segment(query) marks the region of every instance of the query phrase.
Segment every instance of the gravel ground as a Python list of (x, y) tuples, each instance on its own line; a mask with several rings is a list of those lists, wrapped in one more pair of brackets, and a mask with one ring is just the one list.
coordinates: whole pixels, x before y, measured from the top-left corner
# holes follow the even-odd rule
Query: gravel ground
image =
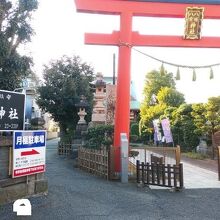
[(47, 196), (42, 196), (34, 197), (30, 199), (32, 206), (32, 217), (18, 217), (12, 211), (12, 203), (0, 207), (0, 220), (24, 219), (49, 220), (80, 220), (93, 219), (91, 220), (108, 219), (120, 220), (127, 219), (172, 220), (210, 220), (219, 219), (220, 213), (219, 205), (220, 199), (220, 188), (198, 189), (186, 189), (180, 192), (172, 192), (168, 189), (151, 189), (147, 187), (143, 188), (132, 183), (124, 184), (118, 182), (108, 181), (102, 179), (83, 172), (78, 169), (73, 167), (73, 160), (59, 157), (56, 153), (57, 140), (48, 141), (47, 154), (47, 170), (46, 174), (49, 184), (49, 192)]

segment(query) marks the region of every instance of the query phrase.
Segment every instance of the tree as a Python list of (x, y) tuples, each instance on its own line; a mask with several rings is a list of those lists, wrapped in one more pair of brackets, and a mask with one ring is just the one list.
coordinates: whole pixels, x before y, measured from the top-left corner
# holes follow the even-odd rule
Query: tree
[(176, 89), (166, 87), (162, 87), (159, 91), (157, 95), (157, 99), (159, 103), (164, 104), (167, 106), (172, 107), (177, 107), (184, 103), (185, 102), (184, 95), (176, 90)]
[(44, 72), (44, 76), (45, 84), (38, 89), (39, 93), (39, 97), (37, 102), (41, 108), (45, 111), (50, 113), (55, 121), (58, 122), (61, 130), (61, 134), (67, 134), (69, 129), (74, 130), (79, 118), (77, 114), (78, 110), (75, 105), (79, 103), (81, 95), (85, 96), (89, 104), (90, 108), (88, 109), (88, 113), (91, 113), (92, 101), (93, 94), (90, 90), (89, 84), (93, 79), (93, 69), (87, 64), (81, 61), (80, 56), (73, 56), (72, 58), (64, 56), (59, 60), (51, 62), (49, 66), (45, 66)]
[(162, 104), (156, 104), (158, 105), (149, 106), (146, 108), (142, 108), (141, 106), (141, 119), (139, 125), (141, 132), (139, 133), (152, 133), (153, 131), (153, 125), (152, 123), (154, 119), (156, 119), (160, 118), (160, 116), (164, 114), (164, 110), (166, 109), (166, 105)]
[(179, 108), (173, 109), (172, 108), (173, 111), (170, 119), (172, 132), (173, 134), (174, 143), (179, 145), (185, 150), (193, 150), (198, 145), (199, 141), (199, 136), (195, 133), (196, 127), (194, 123), (193, 124), (193, 119), (191, 114), (192, 110), (192, 105), (190, 104), (183, 104), (178, 107)]
[(205, 104), (201, 103), (196, 103), (198, 104), (192, 104), (192, 110), (191, 114), (193, 118), (193, 123), (195, 124), (196, 128), (194, 132), (199, 136), (207, 136), (208, 134), (207, 122), (206, 115), (205, 117), (206, 111)]
[(195, 132), (199, 135), (202, 136), (204, 136), (213, 141), (213, 136), (215, 132), (220, 130), (220, 96), (216, 97), (211, 97), (209, 98), (207, 103), (205, 104), (195, 104), (192, 106), (193, 108), (192, 114), (196, 128)]
[(151, 105), (152, 97), (154, 95), (156, 95), (156, 97), (158, 93), (162, 87), (166, 87), (170, 88), (175, 89), (175, 82), (173, 78), (173, 74), (172, 73), (168, 73), (162, 68), (158, 71), (154, 70), (148, 73), (147, 74), (145, 79), (144, 96), (144, 101), (145, 105)]
[(38, 0), (1, 0), (0, 3), (0, 89), (13, 90), (17, 87), (19, 87), (22, 79), (29, 74), (30, 68), (32, 64), (32, 59), (29, 57), (20, 55), (17, 50), (20, 45), (25, 43), (30, 42), (33, 31), (30, 24), (31, 18), (32, 13), (37, 9), (38, 5)]
[(140, 132), (142, 135), (149, 134), (150, 139), (153, 131), (153, 127), (152, 122), (155, 119), (160, 118), (160, 116), (164, 114), (165, 109), (171, 106), (176, 106), (185, 101), (183, 95), (175, 90), (175, 82), (173, 78), (173, 74), (166, 71), (163, 65), (159, 71), (154, 70), (146, 74), (146, 83), (144, 89), (144, 99), (141, 105), (140, 112)]
[(211, 134), (213, 135), (216, 131), (220, 130), (220, 96), (216, 97), (212, 97), (208, 99), (208, 103), (205, 105), (206, 111), (205, 116), (207, 120), (207, 125)]

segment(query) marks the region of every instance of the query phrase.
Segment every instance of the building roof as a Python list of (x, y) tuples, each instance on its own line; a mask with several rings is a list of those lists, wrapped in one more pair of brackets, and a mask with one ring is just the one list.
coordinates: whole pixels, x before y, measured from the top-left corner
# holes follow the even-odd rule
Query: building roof
[(133, 110), (139, 110), (140, 108), (140, 102), (136, 100), (137, 101), (132, 101), (131, 99), (130, 104), (130, 109)]
[[(140, 103), (137, 99), (136, 90), (135, 85), (133, 81), (131, 81), (130, 96), (130, 109), (133, 110), (139, 110), (140, 108)], [(104, 76), (103, 78), (107, 85), (108, 84), (113, 84), (113, 77), (109, 76)], [(117, 77), (116, 80), (117, 82)]]

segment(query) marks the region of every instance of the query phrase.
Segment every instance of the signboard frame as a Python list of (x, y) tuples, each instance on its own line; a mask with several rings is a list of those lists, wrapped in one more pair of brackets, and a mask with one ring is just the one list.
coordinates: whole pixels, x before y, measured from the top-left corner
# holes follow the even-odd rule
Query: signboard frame
[[(14, 178), (31, 175), (39, 173), (42, 173), (46, 171), (46, 144), (47, 134), (46, 130), (19, 130), (13, 132), (13, 153), (12, 174), (12, 178)], [(44, 141), (42, 142), (42, 136), (43, 134)], [(39, 138), (34, 138), (37, 137)]]
[[(0, 120), (0, 131), (7, 131), (22, 130), (24, 129), (25, 119), (25, 114), (26, 98), (26, 94), (12, 91), (4, 90), (0, 90), (0, 111), (3, 104), (3, 110), (5, 106), (6, 107), (9, 108), (11, 107), (6, 105), (9, 105), (4, 103), (1, 105), (1, 100), (5, 98), (3, 97), (2, 99), (2, 94), (12, 95), (13, 97), (13, 94), (20, 96), (21, 100), (22, 99), (23, 103), (18, 107), (20, 109), (19, 112), (19, 116), (22, 116), (23, 118), (22, 122), (22, 126), (19, 124), (21, 124), (21, 120), (17, 120), (18, 126), (19, 127), (15, 127), (15, 124), (11, 123), (10, 125), (9, 123), (9, 119), (7, 120)], [(13, 102), (13, 107), (15, 109), (14, 107), (19, 106), (17, 105), (21, 103), (15, 102)], [(22, 96), (24, 97), (21, 98), (21, 95)], [(9, 110), (8, 108), (7, 110)], [(20, 112), (21, 109), (21, 113)], [(16, 113), (18, 113), (17, 111)], [(7, 128), (6, 126), (7, 124)], [(9, 102), (9, 99), (8, 100)]]

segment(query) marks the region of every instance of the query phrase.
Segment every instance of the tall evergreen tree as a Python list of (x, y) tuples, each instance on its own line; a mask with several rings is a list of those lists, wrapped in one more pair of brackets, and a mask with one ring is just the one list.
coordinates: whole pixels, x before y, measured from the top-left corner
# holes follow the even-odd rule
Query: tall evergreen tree
[(93, 94), (90, 90), (89, 82), (93, 81), (93, 69), (87, 64), (81, 61), (80, 57), (76, 56), (71, 57), (63, 57), (59, 60), (52, 62), (47, 66), (45, 66), (44, 73), (44, 79), (45, 81), (43, 86), (39, 87), (39, 97), (37, 102), (41, 108), (45, 111), (50, 113), (55, 121), (59, 123), (62, 134), (67, 134), (70, 129), (74, 130), (78, 121), (78, 110), (76, 106), (79, 102), (82, 95), (86, 97), (90, 107), (87, 111), (91, 113), (92, 101)]
[(19, 54), (18, 49), (19, 46), (26, 43), (31, 41), (31, 37), (33, 34), (33, 30), (30, 24), (32, 13), (37, 9), (38, 5), (38, 0), (0, 0), (0, 89), (13, 90), (20, 86), (21, 80), (30, 73), (30, 68), (32, 64), (32, 60), (30, 57)]

